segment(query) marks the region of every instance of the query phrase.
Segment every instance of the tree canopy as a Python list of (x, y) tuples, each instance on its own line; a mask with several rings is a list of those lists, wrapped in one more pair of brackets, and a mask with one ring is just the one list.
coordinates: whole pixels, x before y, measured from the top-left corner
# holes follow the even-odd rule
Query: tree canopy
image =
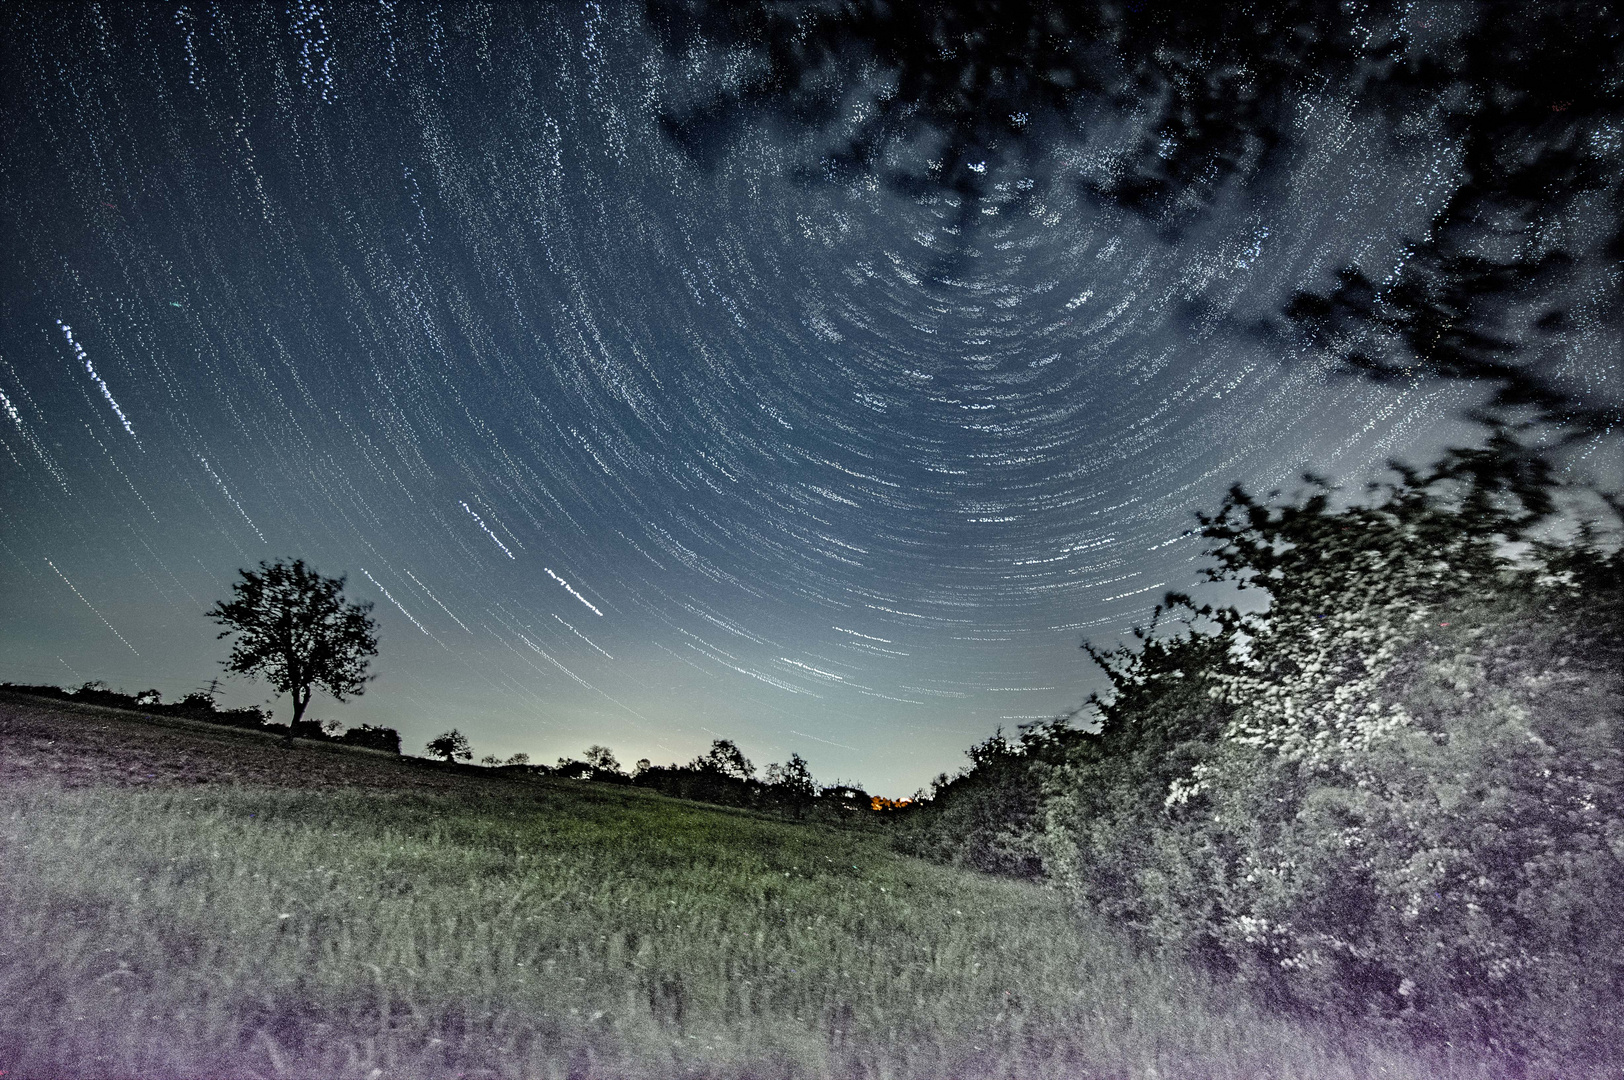
[(708, 751), (693, 761), (689, 767), (693, 770), (712, 773), (738, 781), (749, 781), (754, 778), (755, 768), (733, 741), (728, 739), (715, 739)]
[(791, 754), (789, 761), (785, 763), (772, 763), (767, 767), (765, 785), (781, 798), (793, 801), (809, 801), (817, 796), (818, 790), (807, 761), (797, 752)]
[(230, 600), (217, 602), (205, 615), (224, 627), (218, 638), (234, 637), (230, 655), (223, 663), (229, 671), (264, 678), (277, 692), (291, 695), (293, 710), (289, 733), (300, 723), (314, 691), (320, 688), (339, 701), (364, 693), (370, 657), (377, 655), (376, 622), (370, 617), (371, 602), (348, 603), (342, 595), (344, 578), (324, 577), (298, 559), (259, 563), (259, 570), (241, 570)]
[(688, 57), (712, 49), (741, 73), (705, 97), (669, 103), (663, 121), (671, 137), (700, 162), (714, 161), (744, 125), (764, 120), (821, 132), (820, 167), (826, 175), (878, 174), (902, 190), (948, 189), (962, 195), (960, 226), (972, 230), (980, 216), (973, 199), (989, 192), (1009, 164), (1035, 176), (1054, 168), (1056, 146), (1079, 146), (1093, 166), (1070, 170), (1086, 200), (1127, 210), (1173, 234), (1200, 218), (1230, 181), (1256, 178), (1282, 166), (1312, 124), (1302, 123), (1305, 104), (1333, 99), (1395, 147), (1423, 140), (1454, 150), (1450, 187), (1426, 230), (1403, 239), (1401, 267), (1388, 277), (1349, 261), (1331, 281), (1305, 282), (1265, 333), (1302, 336), (1352, 369), (1382, 380), (1429, 373), (1493, 387), (1492, 416), (1528, 410), (1578, 439), (1617, 427), (1624, 405), (1615, 390), (1578, 383), (1564, 367), (1574, 332), (1600, 334), (1615, 346), (1624, 325), (1624, 279), (1614, 271), (1624, 247), (1624, 23), (1617, 6), (1591, 0), (1541, 3), (1284, 0), (1244, 5), (986, 0), (787, 2), (780, 0), (645, 0), (647, 18), (668, 50)]
[(457, 729), (451, 729), (432, 740), (426, 745), (426, 749), (431, 755), (443, 758), (447, 764), (453, 764), (459, 760), (469, 760), (473, 757), (469, 739)]

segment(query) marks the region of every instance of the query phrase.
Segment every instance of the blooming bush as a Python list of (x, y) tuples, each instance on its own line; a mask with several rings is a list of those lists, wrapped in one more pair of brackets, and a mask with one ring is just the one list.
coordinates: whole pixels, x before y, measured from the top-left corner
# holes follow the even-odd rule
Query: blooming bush
[(1373, 1018), (1451, 1037), (1470, 1035), (1535, 1058), (1600, 1060), (1624, 1035), (1610, 1004), (1624, 999), (1624, 564), (1584, 536), (1569, 546), (1536, 545), (1515, 559), (1507, 542), (1538, 516), (1489, 502), (1477, 488), (1452, 504), (1411, 476), (1379, 506), (1331, 512), (1326, 494), (1274, 512), (1237, 491), (1205, 528), (1216, 543), (1214, 577), (1268, 590), (1266, 613), (1203, 610), (1212, 633), (1149, 640), (1142, 650), (1101, 656), (1117, 692), (1100, 706), (1102, 729), (1093, 746), (1050, 774), (1044, 845), (1047, 866), (1081, 901), (1117, 914), (1150, 942), (1207, 956), (1273, 998), (1318, 1011)]

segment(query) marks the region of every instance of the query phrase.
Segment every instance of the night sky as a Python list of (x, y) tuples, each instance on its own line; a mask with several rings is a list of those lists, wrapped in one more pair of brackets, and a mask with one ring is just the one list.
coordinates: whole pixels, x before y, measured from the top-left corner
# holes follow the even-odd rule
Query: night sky
[[(337, 4), (7, 5), (0, 147), (0, 244), (5, 252), (0, 362), (0, 679), (185, 693), (217, 677), (226, 648), (202, 613), (258, 560), (298, 555), (376, 605), (382, 648), (366, 695), (343, 705), (318, 695), (312, 716), (397, 727), (410, 752), (452, 725), (470, 734), (476, 753), (554, 758), (604, 742), (624, 761), (685, 761), (725, 736), (761, 766), (801, 752), (817, 776), (900, 796), (963, 763), (962, 750), (995, 730), (1076, 708), (1100, 682), (1078, 643), (1112, 644), (1170, 589), (1191, 589), (1201, 561), (1193, 511), (1215, 508), (1229, 484), (1290, 489), (1303, 469), (1362, 479), (1394, 455), (1420, 461), (1465, 438), (1470, 389), (1449, 382), (1371, 385), (1255, 332), (1292, 293), (1355, 261), (1378, 279), (1452, 185), (1452, 149), (1420, 129), (1397, 145), (1364, 130), (1335, 99), (1303, 97), (1281, 167), (1230, 189), (1181, 235), (1079, 196), (1079, 183), (1132, 134), (1132, 116), (1084, 124), (1033, 165), (990, 165), (985, 198), (898, 192), (867, 176), (819, 167), (820, 135), (761, 123), (701, 168), (660, 132), (659, 111), (740, 74), (737, 58), (662, 52), (633, 5)], [(222, 703), (262, 703), (269, 688), (235, 677)]]

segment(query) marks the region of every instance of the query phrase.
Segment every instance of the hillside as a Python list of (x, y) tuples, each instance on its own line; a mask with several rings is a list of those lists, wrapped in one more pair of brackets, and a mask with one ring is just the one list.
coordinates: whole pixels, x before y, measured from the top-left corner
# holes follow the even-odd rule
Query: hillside
[(1495, 1063), (1424, 1056), (1258, 1013), (1186, 969), (1137, 957), (1110, 929), (1069, 914), (1058, 892), (901, 858), (878, 837), (671, 800), (653, 793), (553, 779), (511, 779), (343, 747), (280, 743), (259, 734), (7, 695), (0, 702), (0, 1067), (10, 1077), (882, 1077), (1495, 1077)]

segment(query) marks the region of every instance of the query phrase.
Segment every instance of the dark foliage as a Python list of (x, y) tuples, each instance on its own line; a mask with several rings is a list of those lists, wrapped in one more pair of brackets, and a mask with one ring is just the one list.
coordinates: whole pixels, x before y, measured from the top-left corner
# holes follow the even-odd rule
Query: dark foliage
[(686, 765), (648, 766), (641, 762), (633, 782), (670, 796), (730, 806), (760, 808), (767, 803), (767, 786), (754, 777), (754, 767), (731, 740), (717, 738), (706, 752)]
[(1001, 731), (965, 751), (972, 763), (953, 776), (943, 773), (934, 782), (929, 793), (920, 792), (896, 822), (895, 846), (904, 853), (987, 872), (1024, 878), (1039, 878), (1044, 870), (1035, 841), (1042, 826), (1043, 786), (1049, 767), (1064, 759), (1070, 748), (1090, 736), (1070, 726), (1071, 716), (1021, 725), (1014, 740)]
[(613, 773), (594, 769), (593, 762), (601, 762), (605, 754), (611, 763), (614, 759), (604, 747), (590, 748), (585, 763), (561, 759), (556, 774), (578, 779), (628, 783), (659, 792), (671, 797), (763, 811), (801, 819), (812, 816), (845, 821), (850, 811), (871, 810), (872, 798), (855, 785), (838, 784), (820, 787), (813, 778), (808, 763), (796, 752), (786, 764), (770, 763), (763, 780), (731, 739), (716, 739), (706, 752), (685, 765), (655, 766), (643, 758), (628, 777), (615, 766)]
[(325, 720), (304, 719), (289, 724), (289, 733), (291, 737), (322, 741), (332, 741), (338, 739), (343, 731), (343, 727), (335, 721)]
[(472, 758), (471, 745), (467, 737), (457, 729), (452, 729), (431, 740), (425, 747), (430, 755), (442, 758), (446, 764), (454, 764), (458, 761), (466, 761)]
[(231, 600), (219, 602), (205, 614), (224, 628), (218, 637), (235, 637), (230, 656), (224, 663), (229, 671), (262, 677), (278, 692), (290, 694), (294, 713), (287, 734), (296, 735), (314, 690), (322, 689), (339, 701), (364, 693), (369, 658), (377, 654), (376, 622), (369, 615), (371, 603), (347, 603), (342, 594), (344, 579), (323, 577), (298, 560), (260, 563), (258, 571), (242, 569)]
[(388, 727), (363, 724), (358, 727), (348, 729), (336, 740), (345, 744), (397, 754), (401, 753), (401, 735), (395, 730)]
[(109, 689), (104, 682), (93, 681), (71, 690), (55, 686), (3, 683), (0, 688), (34, 696), (138, 711), (155, 715), (176, 717), (243, 729), (280, 732), (295, 737), (313, 739), (400, 753), (400, 735), (393, 728), (365, 724), (343, 731), (334, 721), (302, 721), (299, 728), (290, 732), (285, 726), (271, 723), (269, 714), (256, 707), (220, 709), (216, 705), (217, 689), (213, 686), (191, 692), (176, 702), (163, 702), (157, 690), (147, 690), (134, 694)]
[[(1229, 173), (1257, 168), (1281, 140), (1290, 117), (1290, 97), (1311, 77), (1348, 78), (1370, 58), (1384, 59), (1397, 49), (1388, 34), (1354, 49), (1336, 33), (1350, 22), (1339, 4), (1325, 0), (1254, 6), (1241, 13), (1222, 6), (1088, 3), (1058, 4), (1037, 0), (939, 0), (902, 4), (863, 0), (823, 4), (749, 0), (647, 0), (648, 19), (668, 48), (681, 53), (702, 44), (752, 55), (756, 69), (741, 85), (667, 112), (663, 123), (676, 141), (700, 160), (712, 160), (740, 125), (759, 116), (830, 130), (829, 160), (846, 169), (873, 170), (889, 148), (928, 140), (938, 166), (893, 171), (888, 178), (908, 188), (938, 185), (979, 195), (1002, 160), (1030, 165), (1092, 105), (1117, 113), (1149, 109), (1142, 140), (1124, 158), (1116, 175), (1097, 182), (1100, 195), (1147, 212), (1164, 212), (1193, 186), (1211, 187)], [(868, 118), (853, 130), (836, 130), (851, 94), (869, 90)]]
[(264, 729), (270, 716), (256, 707), (221, 710), (216, 707), (213, 689), (195, 691), (176, 702), (164, 703), (156, 690), (149, 690), (134, 694), (109, 689), (105, 682), (92, 681), (72, 690), (54, 686), (4, 683), (4, 689), (46, 698), (139, 711), (156, 715), (173, 716), (240, 728)]
[(716, 739), (706, 753), (693, 761), (688, 768), (700, 772), (713, 774), (736, 781), (747, 782), (754, 779), (755, 768), (732, 741), (727, 739)]
[(729, 806), (756, 807), (761, 800), (761, 785), (755, 781), (736, 779), (717, 772), (673, 764), (668, 766), (652, 766), (641, 772), (635, 780), (636, 784), (672, 797)]
[(773, 763), (768, 766), (763, 787), (764, 800), (768, 805), (802, 816), (819, 796), (819, 789), (811, 773), (808, 763), (797, 753), (792, 753), (789, 761), (783, 764)]
[(1610, 269), (1624, 253), (1624, 25), (1617, 5), (1587, 2), (1474, 5), (1460, 27), (1451, 26), (1431, 48), (1413, 48), (1379, 88), (1389, 118), (1430, 110), (1460, 151), (1459, 183), (1425, 235), (1411, 240), (1403, 267), (1392, 280), (1373, 282), (1359, 267), (1344, 267), (1333, 290), (1300, 292), (1286, 313), (1358, 369), (1384, 380), (1421, 373), (1483, 381), (1496, 387), (1495, 408), (1533, 407), (1542, 417), (1595, 433), (1619, 421), (1624, 403), (1563, 382), (1552, 373), (1567, 330), (1581, 325), (1619, 327), (1624, 316), (1624, 282)]
[(1451, 142), (1459, 151), (1456, 186), (1424, 235), (1410, 238), (1401, 270), (1380, 282), (1350, 264), (1330, 288), (1306, 287), (1288, 306), (1285, 320), (1365, 374), (1384, 379), (1425, 373), (1495, 386), (1494, 410), (1528, 407), (1577, 436), (1617, 425), (1624, 403), (1595, 388), (1580, 388), (1558, 375), (1559, 352), (1569, 328), (1624, 330), (1624, 278), (1612, 271), (1624, 249), (1624, 39), (1618, 7), (1595, 0), (1417, 5), (1391, 1), (1285, 0), (1245, 5), (971, 0), (787, 2), (783, 0), (646, 0), (646, 17), (667, 49), (680, 54), (707, 48), (750, 59), (745, 77), (698, 101), (673, 104), (663, 118), (668, 133), (699, 161), (714, 161), (740, 128), (764, 118), (822, 132), (825, 173), (878, 172), (903, 190), (949, 189), (965, 196), (960, 224), (971, 228), (979, 215), (971, 202), (997, 180), (1001, 162), (1041, 173), (1048, 149), (1067, 142), (1109, 148), (1126, 124), (1138, 134), (1110, 153), (1111, 167), (1083, 180), (1087, 195), (1176, 230), (1202, 212), (1225, 181), (1264, 174), (1299, 136), (1296, 108), (1307, 94), (1337, 96), (1397, 144), (1421, 135)]
[(550, 771), (554, 774), (565, 778), (604, 783), (629, 784), (633, 780), (625, 773), (610, 749), (601, 745), (593, 745), (586, 750), (584, 760), (559, 758), (556, 767)]
[(873, 797), (858, 785), (839, 781), (832, 784), (824, 786), (818, 791), (820, 803), (830, 809), (850, 814), (869, 811), (873, 808)]

